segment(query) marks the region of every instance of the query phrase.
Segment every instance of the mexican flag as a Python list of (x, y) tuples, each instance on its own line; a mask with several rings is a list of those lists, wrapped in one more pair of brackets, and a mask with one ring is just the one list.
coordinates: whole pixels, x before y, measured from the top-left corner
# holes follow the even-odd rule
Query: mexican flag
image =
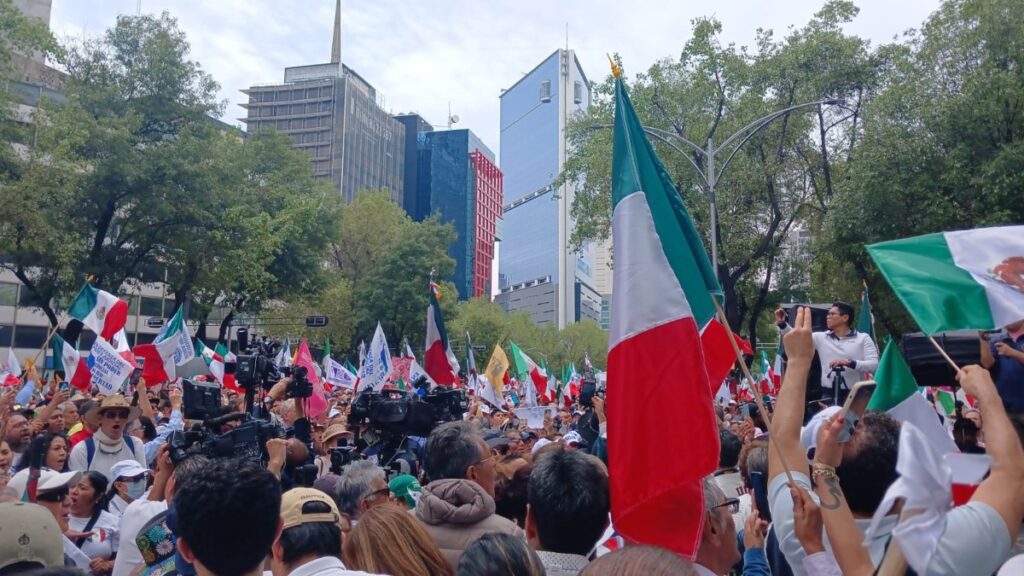
[(430, 289), (429, 304), (427, 310), (426, 335), (425, 346), (424, 367), (426, 371), (437, 384), (447, 386), (455, 386), (458, 380), (459, 364), (450, 346), (439, 304), (440, 292), (437, 284), (430, 282)]
[[(700, 238), (669, 176), (653, 149), (632, 106), (621, 78), (617, 78), (612, 167), (612, 225), (615, 269), (607, 371), (608, 460), (610, 464), (612, 523), (627, 540), (666, 548), (693, 560), (699, 546), (706, 511), (701, 480), (717, 468), (719, 453), (718, 431), (710, 382), (717, 387), (736, 358), (727, 339), (723, 345), (705, 338), (716, 315), (711, 293), (722, 293)], [(724, 370), (715, 362), (724, 357)]]
[(886, 346), (875, 374), (875, 379), (878, 385), (868, 404), (868, 410), (885, 411), (901, 422), (909, 422), (923, 433), (938, 454), (942, 454), (957, 451), (955, 444), (936, 416), (935, 411), (924, 396), (919, 393), (917, 384), (909, 367), (894, 341), (890, 341)]
[(181, 365), (196, 356), (196, 353), (192, 343), (192, 339), (184, 319), (184, 306), (179, 306), (177, 310), (170, 320), (160, 331), (155, 339), (156, 342), (162, 342), (166, 340), (175, 340), (176, 344), (174, 355), (174, 359), (175, 365)]
[(224, 357), (214, 349), (207, 347), (200, 339), (196, 339), (195, 350), (199, 356), (204, 360), (211, 374), (215, 377), (218, 382), (223, 383), (225, 374), (224, 361)]
[(949, 387), (940, 387), (934, 389), (935, 399), (938, 404), (942, 409), (945, 416), (949, 416), (955, 414), (955, 406), (956, 398), (954, 392)]
[(773, 366), (769, 363), (766, 351), (762, 349), (761, 354), (761, 370), (762, 376), (761, 383), (762, 393), (774, 396), (778, 394), (778, 389), (780, 382), (780, 378), (775, 374)]
[(94, 332), (109, 341), (119, 331), (125, 326), (128, 313), (128, 303), (105, 291), (97, 289), (87, 282), (82, 288), (72, 303), (68, 311), (68, 315), (82, 322)]
[(134, 367), (138, 367), (137, 361), (128, 343), (128, 338), (124, 329), (121, 329), (110, 341), (110, 343), (117, 353), (121, 357)]
[(547, 402), (550, 398), (547, 385), (548, 380), (548, 376), (545, 370), (539, 366), (524, 352), (513, 342), (509, 342), (512, 353), (512, 357), (519, 379), (525, 382), (531, 382), (537, 393), (541, 397)]
[(931, 234), (869, 245), (866, 249), (907, 310), (925, 334), (962, 329), (983, 330), (998, 329), (1024, 318), (1024, 225), (1018, 225)]
[(54, 334), (51, 340), (51, 345), (53, 352), (53, 368), (55, 372), (64, 372), (64, 380), (74, 387), (84, 391), (90, 390), (91, 384), (91, 373), (86, 361), (77, 349), (68, 343), (58, 334)]
[(148, 388), (161, 383), (171, 381), (176, 378), (176, 371), (175, 354), (177, 350), (178, 342), (176, 338), (170, 339), (150, 344), (137, 344), (133, 349), (134, 354), (144, 359), (142, 376), (146, 381)]
[(22, 368), (12, 348), (8, 348), (8, 358), (6, 363), (0, 363), (0, 386), (15, 386), (21, 383), (20, 377), (22, 373)]

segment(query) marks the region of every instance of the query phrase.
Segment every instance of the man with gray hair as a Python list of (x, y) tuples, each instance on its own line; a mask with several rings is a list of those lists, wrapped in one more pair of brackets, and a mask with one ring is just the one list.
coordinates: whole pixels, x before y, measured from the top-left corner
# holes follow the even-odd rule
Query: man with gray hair
[(340, 512), (350, 520), (350, 524), (354, 527), (362, 513), (374, 506), (390, 503), (390, 493), (384, 470), (371, 461), (365, 460), (358, 460), (346, 466), (337, 484), (335, 496)]
[(427, 441), (422, 465), (430, 483), (422, 488), (415, 513), (453, 568), (457, 567), (463, 552), (480, 537), (489, 533), (503, 533), (522, 538), (524, 534), (513, 522), (495, 514), (494, 488), (495, 478), (495, 457), (473, 424), (463, 421), (445, 423), (434, 429)]

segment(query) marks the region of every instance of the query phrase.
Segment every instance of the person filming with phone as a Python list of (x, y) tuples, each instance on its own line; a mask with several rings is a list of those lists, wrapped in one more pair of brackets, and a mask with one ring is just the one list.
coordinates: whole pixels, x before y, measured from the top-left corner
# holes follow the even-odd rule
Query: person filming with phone
[[(814, 347), (822, 365), (821, 386), (821, 398), (832, 398), (836, 405), (844, 402), (853, 384), (869, 378), (877, 369), (879, 358), (877, 347), (869, 335), (855, 330), (851, 327), (854, 316), (854, 310), (852, 306), (842, 301), (837, 301), (832, 304), (826, 318), (827, 332), (813, 332)], [(786, 321), (786, 312), (780, 308), (775, 311), (776, 322), (783, 337), (792, 329)]]

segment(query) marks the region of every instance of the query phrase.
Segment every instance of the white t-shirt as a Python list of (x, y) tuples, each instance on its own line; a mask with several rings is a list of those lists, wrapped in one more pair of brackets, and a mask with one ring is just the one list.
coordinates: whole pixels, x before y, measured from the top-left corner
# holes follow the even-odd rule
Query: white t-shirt
[[(106, 560), (111, 558), (117, 553), (119, 544), (119, 517), (105, 511), (100, 513), (97, 521), (90, 530), (94, 534), (83, 543), (81, 550), (92, 559), (100, 558)], [(90, 518), (70, 516), (68, 520), (69, 527), (73, 530), (81, 532), (85, 530)]]
[[(953, 576), (967, 574), (993, 574), (1009, 556), (1011, 545), (1007, 528), (998, 512), (986, 503), (975, 501), (952, 509), (947, 515), (946, 529), (929, 564), (927, 572), (928, 576)], [(804, 550), (794, 532), (793, 505), (785, 474), (780, 474), (771, 480), (768, 491), (773, 521), (780, 547), (795, 575), (806, 576), (803, 566)], [(869, 544), (869, 552), (875, 567), (880, 564), (898, 519), (895, 515), (885, 516), (879, 527), (879, 532)], [(793, 472), (793, 478), (796, 483), (810, 492), (812, 499), (818, 500), (806, 475)], [(871, 519), (857, 519), (857, 525), (863, 534), (870, 525)], [(831, 554), (831, 548), (826, 534), (824, 540), (825, 547)]]
[(111, 576), (130, 576), (133, 570), (144, 563), (143, 558), (135, 540), (143, 526), (154, 517), (168, 509), (165, 501), (151, 501), (147, 499), (143, 499), (132, 502), (122, 515), (119, 527), (120, 531), (119, 548)]

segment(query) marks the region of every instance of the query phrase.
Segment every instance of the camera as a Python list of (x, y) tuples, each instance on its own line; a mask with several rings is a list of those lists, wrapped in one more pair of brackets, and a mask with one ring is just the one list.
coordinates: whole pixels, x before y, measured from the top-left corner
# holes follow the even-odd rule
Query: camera
[(283, 377), (273, 361), (275, 351), (280, 344), (263, 338), (246, 349), (244, 354), (238, 355), (235, 367), (235, 379), (237, 384), (242, 387), (251, 390), (261, 386), (267, 390)]
[[(283, 427), (261, 420), (251, 419), (246, 413), (231, 413), (220, 417), (209, 419), (187, 431), (173, 431), (167, 442), (171, 461), (176, 464), (191, 455), (200, 454), (210, 458), (237, 458), (263, 465), (268, 459), (265, 446), (267, 441), (273, 438), (282, 438), (286, 436)], [(243, 422), (238, 426), (223, 433), (219, 433), (222, 426), (237, 419)]]
[(298, 398), (302, 399), (312, 397), (313, 389), (312, 384), (308, 378), (308, 368), (304, 366), (295, 366), (291, 371), (291, 380), (287, 385), (285, 396), (288, 398)]

